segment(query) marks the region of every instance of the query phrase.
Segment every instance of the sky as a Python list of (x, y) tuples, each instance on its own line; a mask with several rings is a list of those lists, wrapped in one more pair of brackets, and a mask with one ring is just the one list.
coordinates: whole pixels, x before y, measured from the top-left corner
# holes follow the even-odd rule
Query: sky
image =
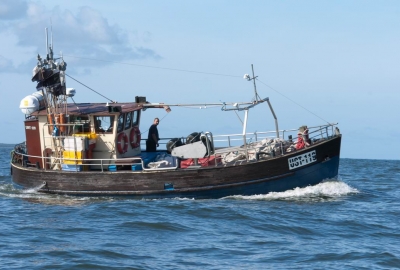
[[(278, 119), (280, 129), (294, 129), (303, 125), (314, 126), (328, 123), (337, 123), (343, 135), (341, 157), (367, 159), (400, 159), (400, 126), (400, 1), (339, 0), (335, 1), (313, 0), (283, 0), (279, 1), (261, 0), (239, 1), (232, 0), (172, 1), (151, 0), (145, 1), (124, 0), (106, 1), (83, 0), (77, 1), (51, 0), (0, 0), (0, 126), (4, 128), (0, 135), (0, 143), (18, 143), (25, 140), (23, 121), (24, 117), (19, 108), (20, 101), (35, 91), (35, 83), (31, 82), (32, 70), (36, 64), (37, 55), (46, 56), (45, 27), (52, 28), (54, 51), (57, 57), (62, 54), (67, 66), (67, 74), (112, 100), (123, 102), (134, 101), (134, 96), (146, 96), (148, 101), (170, 103), (207, 103), (251, 101), (254, 96), (253, 84), (243, 79), (243, 74), (251, 74), (251, 64), (257, 77), (257, 92), (262, 98), (269, 97)], [(145, 132), (155, 116), (161, 119), (159, 127), (160, 137), (185, 137), (194, 131), (209, 131), (215, 134), (242, 133), (241, 122), (233, 112), (223, 112), (218, 108), (173, 108), (171, 113), (156, 109), (143, 111), (140, 129)], [(275, 124), (267, 105), (260, 105), (249, 112), (248, 132), (275, 130)], [(67, 77), (67, 87), (76, 88), (75, 102), (108, 102), (105, 98)]]

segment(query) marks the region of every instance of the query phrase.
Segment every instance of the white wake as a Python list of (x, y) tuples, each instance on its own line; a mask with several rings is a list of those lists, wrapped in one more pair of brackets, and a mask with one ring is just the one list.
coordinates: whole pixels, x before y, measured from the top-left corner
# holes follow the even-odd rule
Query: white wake
[(321, 183), (314, 186), (310, 186), (303, 188), (297, 188), (289, 190), (282, 192), (271, 192), (267, 194), (263, 194), (248, 196), (239, 196), (241, 195), (225, 197), (230, 198), (246, 200), (298, 200), (307, 201), (305, 200), (318, 201), (329, 200), (346, 196), (360, 192), (356, 189), (343, 182), (334, 180), (330, 180)]

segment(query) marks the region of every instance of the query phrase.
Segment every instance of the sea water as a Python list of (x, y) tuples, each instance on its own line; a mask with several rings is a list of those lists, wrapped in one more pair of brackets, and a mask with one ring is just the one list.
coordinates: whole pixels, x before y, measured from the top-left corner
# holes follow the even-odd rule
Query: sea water
[(80, 197), (40, 194), (33, 189), (25, 190), (15, 188), (11, 181), (9, 160), (11, 147), (0, 147), (0, 268), (5, 269), (395, 269), (400, 267), (400, 160), (378, 160), (340, 159), (339, 181), (329, 180), (318, 185), (275, 193), (228, 197), (220, 199), (196, 200), (190, 198), (147, 200), (140, 200), (103, 197)]

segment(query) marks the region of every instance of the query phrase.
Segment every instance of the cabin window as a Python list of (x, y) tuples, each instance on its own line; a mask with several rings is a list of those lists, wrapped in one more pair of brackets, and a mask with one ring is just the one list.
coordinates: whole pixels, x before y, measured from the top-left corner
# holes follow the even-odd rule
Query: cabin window
[(133, 112), (130, 112), (126, 114), (125, 129), (125, 130), (131, 128), (132, 122), (132, 116)]
[(117, 131), (118, 133), (122, 131), (124, 128), (124, 122), (125, 114), (120, 114), (118, 117), (118, 122)]
[(71, 134), (80, 133), (86, 133), (90, 132), (90, 125), (89, 116), (80, 116), (73, 115), (69, 116), (69, 124), (73, 124), (69, 132), (67, 132), (67, 134)]
[(95, 129), (96, 133), (112, 133), (113, 131), (114, 116), (94, 116), (95, 124)]
[(131, 125), (135, 126), (138, 126), (139, 122), (139, 112), (141, 111), (134, 111), (132, 112), (133, 114), (132, 120), (133, 118), (133, 124)]

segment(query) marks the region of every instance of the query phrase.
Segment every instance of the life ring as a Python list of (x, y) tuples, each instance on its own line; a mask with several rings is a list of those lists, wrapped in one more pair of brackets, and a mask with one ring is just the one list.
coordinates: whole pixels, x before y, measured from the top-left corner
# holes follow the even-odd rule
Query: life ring
[(140, 146), (141, 136), (141, 135), (140, 131), (138, 127), (133, 127), (130, 133), (130, 144), (132, 148), (136, 148)]
[(129, 144), (127, 135), (123, 132), (119, 134), (117, 138), (117, 148), (119, 153), (122, 154), (126, 153), (128, 149), (128, 144)]

